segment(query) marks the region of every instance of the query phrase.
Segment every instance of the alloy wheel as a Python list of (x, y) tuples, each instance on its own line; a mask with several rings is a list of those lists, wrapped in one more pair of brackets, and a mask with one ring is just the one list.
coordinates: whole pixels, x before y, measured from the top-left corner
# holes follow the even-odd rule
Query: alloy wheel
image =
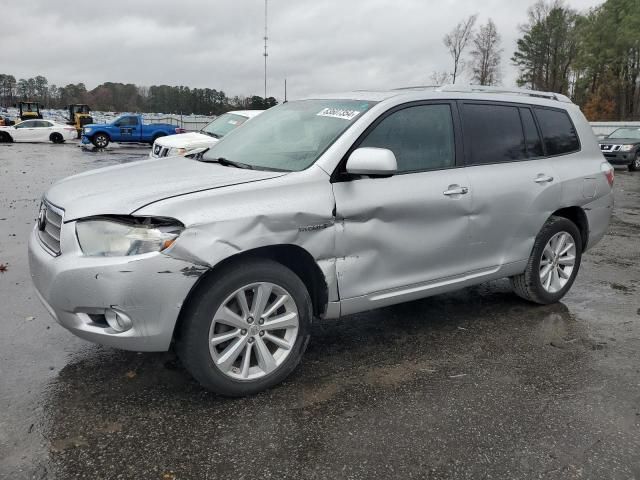
[(574, 239), (568, 232), (558, 232), (549, 241), (545, 247), (541, 257), (539, 274), (541, 283), (544, 289), (550, 293), (555, 293), (561, 290), (567, 283), (570, 279), (574, 269), (576, 258), (576, 244)]
[(209, 331), (209, 351), (216, 367), (224, 374), (236, 380), (255, 380), (273, 372), (283, 363), (290, 353), (297, 339), (299, 326), (298, 309), (292, 296), (284, 288), (272, 283), (260, 282), (243, 286), (228, 296), (215, 313)]

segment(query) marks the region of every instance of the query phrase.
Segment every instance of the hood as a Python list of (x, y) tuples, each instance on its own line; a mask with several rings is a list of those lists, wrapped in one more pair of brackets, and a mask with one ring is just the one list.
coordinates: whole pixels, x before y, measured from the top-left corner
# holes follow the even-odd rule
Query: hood
[(144, 160), (137, 162), (94, 170), (66, 178), (54, 184), (44, 196), (51, 203), (65, 210), (64, 221), (95, 215), (120, 215), (131, 214), (142, 207), (164, 199), (196, 192), (283, 176), (287, 172), (277, 172), (242, 169), (227, 167), (214, 163), (206, 163), (182, 157), (169, 157), (155, 160)]
[(640, 139), (631, 139), (617, 138), (613, 139), (605, 138), (600, 140), (599, 141), (600, 144), (611, 145), (617, 145), (636, 144), (640, 144)]
[(156, 144), (166, 147), (175, 148), (183, 148), (190, 149), (202, 147), (208, 147), (212, 146), (220, 140), (210, 136), (196, 132), (190, 132), (188, 133), (172, 135), (161, 137), (156, 140)]

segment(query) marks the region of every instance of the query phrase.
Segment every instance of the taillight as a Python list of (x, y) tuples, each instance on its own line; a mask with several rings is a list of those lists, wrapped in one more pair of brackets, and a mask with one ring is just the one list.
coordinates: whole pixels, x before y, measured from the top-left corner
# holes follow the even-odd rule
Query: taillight
[(184, 133), (187, 131), (183, 128), (175, 128), (175, 133), (178, 134)]
[(613, 187), (615, 174), (614, 176), (614, 168), (607, 162), (605, 162), (601, 164), (601, 170), (607, 179), (608, 183), (609, 183), (610, 187)]

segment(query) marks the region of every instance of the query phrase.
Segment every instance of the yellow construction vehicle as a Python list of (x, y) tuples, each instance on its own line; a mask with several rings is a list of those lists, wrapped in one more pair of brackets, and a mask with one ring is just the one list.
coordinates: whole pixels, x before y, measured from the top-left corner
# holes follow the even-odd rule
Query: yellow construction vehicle
[(19, 119), (23, 121), (33, 119), (41, 119), (43, 118), (40, 112), (40, 106), (38, 102), (30, 102), (19, 102), (18, 106), (19, 110)]
[(77, 131), (78, 138), (81, 138), (82, 130), (85, 125), (93, 123), (93, 119), (90, 114), (91, 110), (89, 106), (85, 104), (73, 104), (68, 106), (69, 114), (67, 124), (75, 127)]

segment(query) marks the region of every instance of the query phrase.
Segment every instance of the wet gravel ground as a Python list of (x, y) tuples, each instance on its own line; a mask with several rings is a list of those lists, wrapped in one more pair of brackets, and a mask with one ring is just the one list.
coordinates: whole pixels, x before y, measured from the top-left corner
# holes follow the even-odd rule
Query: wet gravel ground
[(173, 354), (138, 354), (97, 346), (77, 339), (53, 322), (38, 301), (29, 280), (25, 248), (42, 192), (57, 178), (96, 167), (143, 159), (149, 150), (141, 147), (116, 147), (104, 152), (89, 152), (72, 143), (62, 145), (0, 145), (0, 264), (7, 267), (0, 275), (0, 478), (164, 479), (279, 478), (551, 478), (640, 479), (640, 175), (617, 170), (615, 215), (608, 236), (585, 256), (576, 284), (561, 304), (541, 307), (529, 304), (513, 296), (506, 281), (493, 282), (451, 294), (331, 321), (317, 322), (303, 363), (284, 385), (251, 398), (228, 400), (204, 391), (186, 374)]

